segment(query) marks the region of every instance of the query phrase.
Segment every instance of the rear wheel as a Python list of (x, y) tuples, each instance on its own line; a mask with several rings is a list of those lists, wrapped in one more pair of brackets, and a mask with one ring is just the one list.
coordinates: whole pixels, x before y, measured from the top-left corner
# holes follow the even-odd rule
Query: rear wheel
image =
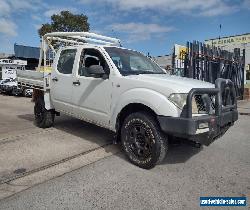
[(167, 152), (168, 147), (168, 143), (167, 138), (161, 131), (158, 124), (153, 116), (145, 112), (137, 112), (129, 115), (125, 120), (122, 126), (121, 131), (121, 135), (122, 145), (125, 152), (130, 161), (134, 164), (142, 168), (147, 169), (153, 168), (157, 164), (161, 163), (165, 156)]
[(23, 92), (23, 96), (25, 97), (29, 97), (30, 95), (29, 90), (28, 89), (24, 89)]
[(54, 122), (55, 115), (53, 111), (51, 110), (46, 110), (44, 101), (43, 97), (40, 97), (36, 100), (34, 110), (35, 119), (35, 123), (38, 127), (43, 128), (48, 128), (53, 126)]

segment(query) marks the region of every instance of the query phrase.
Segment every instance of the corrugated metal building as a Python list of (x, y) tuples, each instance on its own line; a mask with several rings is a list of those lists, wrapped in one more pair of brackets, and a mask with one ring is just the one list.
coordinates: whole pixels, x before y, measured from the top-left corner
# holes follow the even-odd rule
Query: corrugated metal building
[(14, 44), (14, 47), (15, 57), (30, 58), (39, 59), (40, 52), (40, 48), (36, 47), (27, 46)]
[(35, 69), (38, 65), (40, 53), (40, 48), (36, 47), (33, 47), (21, 45), (16, 44), (14, 45), (14, 49), (15, 57), (21, 59), (28, 61), (27, 62), (27, 64), (26, 69), (31, 70), (35, 70)]

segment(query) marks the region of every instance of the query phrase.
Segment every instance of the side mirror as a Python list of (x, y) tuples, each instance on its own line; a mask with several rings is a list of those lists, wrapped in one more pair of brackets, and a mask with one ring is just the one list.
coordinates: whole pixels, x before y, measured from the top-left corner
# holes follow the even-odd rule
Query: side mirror
[(98, 76), (102, 76), (106, 73), (105, 72), (102, 66), (98, 65), (92, 65), (88, 68), (87, 69), (88, 73), (94, 75)]

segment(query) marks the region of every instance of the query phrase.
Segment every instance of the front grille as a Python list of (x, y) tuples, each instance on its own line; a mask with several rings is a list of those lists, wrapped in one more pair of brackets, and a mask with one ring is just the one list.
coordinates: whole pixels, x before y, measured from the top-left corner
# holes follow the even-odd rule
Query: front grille
[(215, 110), (215, 95), (209, 94), (198, 94), (193, 96), (192, 105), (192, 113), (195, 114), (214, 114)]

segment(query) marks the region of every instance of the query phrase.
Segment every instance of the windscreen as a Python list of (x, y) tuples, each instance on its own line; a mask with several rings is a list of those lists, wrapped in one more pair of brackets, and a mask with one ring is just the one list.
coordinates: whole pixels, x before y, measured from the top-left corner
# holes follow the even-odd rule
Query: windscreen
[(139, 74), (165, 74), (165, 72), (156, 64), (149, 58), (138, 52), (131, 50), (113, 47), (105, 47), (105, 49), (118, 69), (122, 75)]

